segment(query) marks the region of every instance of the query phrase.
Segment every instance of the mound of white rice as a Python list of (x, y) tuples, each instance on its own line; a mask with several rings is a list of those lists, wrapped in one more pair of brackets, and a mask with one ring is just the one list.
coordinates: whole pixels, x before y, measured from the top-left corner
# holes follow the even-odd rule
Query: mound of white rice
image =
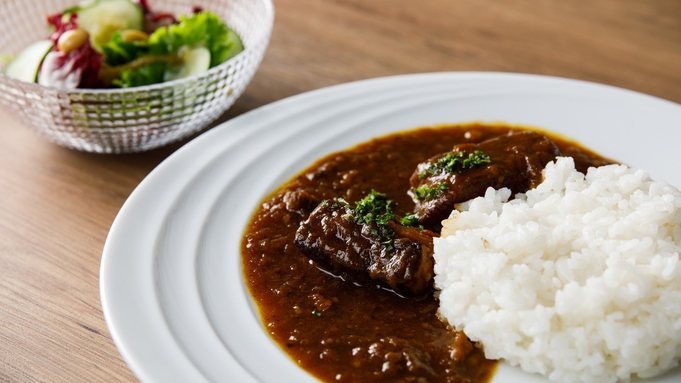
[(442, 237), (435, 240), (435, 284), (440, 293), (440, 314), (451, 325), (463, 331), (473, 340), (481, 342), (488, 358), (502, 359), (529, 372), (541, 373), (558, 382), (613, 382), (634, 376), (650, 377), (678, 365), (681, 355), (681, 192), (671, 185), (652, 181), (646, 172), (618, 165), (591, 168), (586, 176), (576, 171), (572, 158), (561, 158), (545, 167), (543, 184), (509, 202), (510, 191), (488, 189), (485, 196), (466, 202), (443, 223)]

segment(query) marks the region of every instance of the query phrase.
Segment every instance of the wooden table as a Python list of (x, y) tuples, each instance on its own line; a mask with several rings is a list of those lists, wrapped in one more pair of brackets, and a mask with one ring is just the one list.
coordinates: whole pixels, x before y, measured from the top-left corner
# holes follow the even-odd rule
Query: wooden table
[[(275, 0), (276, 20), (270, 46), (260, 68), (250, 86), (221, 121), (288, 96), (334, 84), (382, 76), (431, 71), (493, 71), (534, 73), (587, 80), (631, 89), (681, 103), (681, 2), (677, 0), (353, 0)], [(145, 153), (130, 155), (98, 155), (78, 152), (52, 145), (25, 127), (5, 111), (0, 109), (0, 381), (91, 382), (136, 381), (111, 340), (101, 309), (98, 280), (102, 247), (114, 217), (130, 193), (151, 170), (185, 142)]]

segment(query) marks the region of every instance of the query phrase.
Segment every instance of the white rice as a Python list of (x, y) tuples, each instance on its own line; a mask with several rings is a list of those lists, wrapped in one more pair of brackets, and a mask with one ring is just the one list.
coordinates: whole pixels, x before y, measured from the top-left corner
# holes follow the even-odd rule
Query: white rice
[(473, 340), (481, 342), (488, 358), (502, 359), (529, 372), (544, 374), (551, 380), (561, 382), (603, 382), (628, 381), (632, 376), (650, 377), (676, 366), (681, 356), (681, 191), (669, 184), (652, 181), (646, 172), (618, 165), (590, 168), (586, 176), (576, 171), (572, 158), (561, 158), (545, 167), (543, 184), (508, 202), (511, 191), (488, 189), (485, 195), (462, 204), (443, 224), (442, 237), (435, 240), (435, 286), (440, 291), (440, 315)]

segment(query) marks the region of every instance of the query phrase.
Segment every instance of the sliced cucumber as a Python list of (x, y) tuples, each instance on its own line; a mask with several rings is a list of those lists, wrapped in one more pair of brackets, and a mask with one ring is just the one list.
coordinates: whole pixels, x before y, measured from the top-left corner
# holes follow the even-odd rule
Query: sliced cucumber
[(179, 79), (202, 73), (206, 71), (210, 68), (211, 56), (210, 52), (206, 47), (201, 46), (189, 49), (188, 49), (181, 55), (182, 61), (182, 65), (168, 69), (164, 74), (164, 81), (170, 81)]
[[(236, 32), (229, 28), (228, 33), (227, 41), (231, 44), (231, 48), (229, 50), (223, 58), (222, 62), (223, 62), (235, 56), (244, 50), (244, 46), (240, 37)], [(218, 65), (217, 63), (212, 66)]]
[(77, 21), (78, 27), (87, 31), (91, 37), (91, 42), (94, 48), (101, 51), (101, 46), (109, 42), (114, 32), (123, 29), (130, 29), (143, 30), (144, 24), (144, 17), (142, 9), (136, 4), (128, 0), (91, 0), (81, 3)]
[(28, 82), (36, 82), (38, 73), (45, 56), (51, 51), (54, 45), (51, 40), (41, 40), (28, 46), (17, 55), (15, 59), (8, 63), (3, 72), (8, 76), (15, 79)]

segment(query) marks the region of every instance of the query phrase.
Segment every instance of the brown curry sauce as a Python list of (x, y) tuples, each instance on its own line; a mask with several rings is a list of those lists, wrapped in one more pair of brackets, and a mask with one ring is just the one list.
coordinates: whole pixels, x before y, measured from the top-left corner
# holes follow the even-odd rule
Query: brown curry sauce
[[(420, 129), (388, 135), (327, 156), (317, 161), (268, 197), (257, 210), (245, 233), (242, 244), (244, 275), (251, 294), (258, 307), (265, 328), (286, 353), (304, 369), (324, 382), (484, 382), (490, 380), (497, 362), (485, 359), (482, 349), (473, 345), (463, 334), (448, 328), (437, 316), (438, 302), (431, 291), (424, 296), (403, 297), (376, 283), (348, 282), (323, 270), (299, 251), (293, 243), (293, 236), (304, 216), (287, 210), (284, 196), (287, 191), (306, 191), (321, 200), (341, 197), (352, 203), (364, 197), (373, 189), (385, 194), (396, 203), (394, 210), (399, 217), (414, 210), (414, 203), (408, 195), (409, 179), (417, 164), (437, 154), (449, 151), (455, 144), (479, 142), (519, 128), (502, 125), (462, 125)], [(572, 142), (547, 134), (564, 155), (573, 156), (579, 170), (612, 162)]]

